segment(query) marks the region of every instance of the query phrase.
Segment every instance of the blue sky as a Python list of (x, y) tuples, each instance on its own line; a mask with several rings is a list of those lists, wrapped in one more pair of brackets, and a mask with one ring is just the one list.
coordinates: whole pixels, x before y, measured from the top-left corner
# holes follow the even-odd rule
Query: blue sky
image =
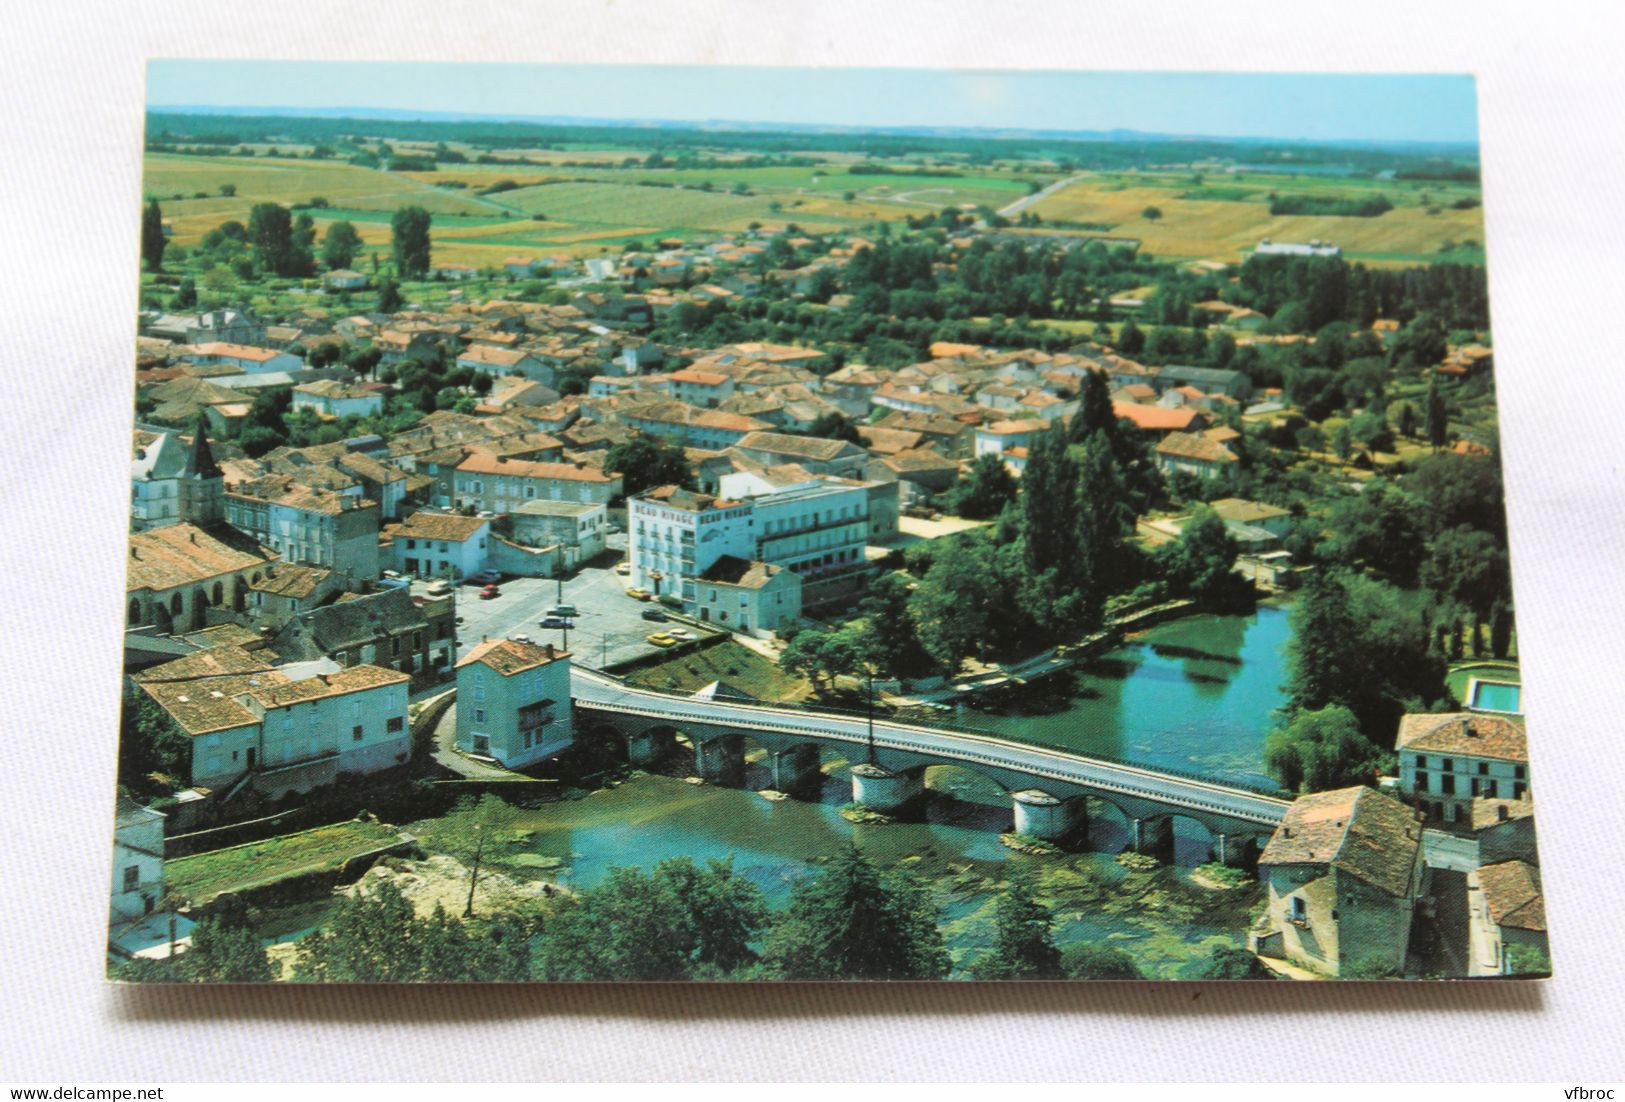
[(721, 120), (871, 126), (952, 126), (1071, 130), (1127, 129), (1173, 134), (1324, 140), (1477, 142), (1476, 100), (1470, 75), (1015, 72), (1011, 71), (637, 66), (593, 66), (380, 62), (354, 63), (157, 59), (149, 64), (147, 103), (158, 106), (334, 108), (356, 107), (517, 116), (574, 116), (599, 119)]

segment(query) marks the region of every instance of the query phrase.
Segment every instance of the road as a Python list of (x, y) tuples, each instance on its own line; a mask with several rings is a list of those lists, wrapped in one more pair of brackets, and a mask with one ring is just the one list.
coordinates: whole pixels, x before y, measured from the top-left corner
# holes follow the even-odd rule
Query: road
[[(950, 761), (1017, 771), (1040, 785), (1045, 778), (1082, 786), (1103, 794), (1115, 793), (1154, 801), (1172, 808), (1209, 813), (1274, 829), (1289, 806), (1289, 802), (1222, 785), (983, 735), (876, 719), (875, 743), (878, 748), (926, 754)], [(679, 724), (685, 719), (693, 723), (807, 736), (818, 740), (860, 746), (867, 742), (866, 719), (722, 701), (705, 701), (628, 686), (611, 678), (578, 669), (572, 672), (572, 695), (579, 706), (660, 718)]]
[(638, 658), (660, 650), (646, 641), (646, 636), (669, 625), (643, 620), (642, 613), (657, 606), (625, 595), (624, 580), (609, 567), (585, 567), (562, 583), (563, 603), (574, 604), (579, 613), (571, 630), (543, 629), (539, 625), (549, 607), (559, 603), (560, 583), (550, 579), (510, 578), (500, 583), (501, 596), (486, 601), (479, 598), (480, 586), (467, 584), (456, 587), (456, 613), (459, 618), (457, 658), (460, 659), (485, 638), (510, 638), (523, 634), (534, 642), (570, 647), (580, 664), (597, 668)]
[(1001, 216), (1007, 218), (1012, 218), (1031, 205), (1058, 192), (1068, 186), (1085, 178), (1082, 174), (1072, 176), (1056, 182), (1036, 192), (1015, 201), (1000, 209), (997, 213)]

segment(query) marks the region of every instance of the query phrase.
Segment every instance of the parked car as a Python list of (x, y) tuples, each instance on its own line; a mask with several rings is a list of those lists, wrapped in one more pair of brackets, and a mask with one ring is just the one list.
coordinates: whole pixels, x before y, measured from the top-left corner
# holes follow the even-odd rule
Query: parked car
[(499, 583), (502, 577), (500, 572), (493, 570), (483, 570), (470, 576), (470, 582), (481, 586), (492, 585)]
[(668, 615), (661, 609), (652, 607), (642, 611), (641, 615), (643, 619), (656, 622), (664, 622), (668, 620)]
[(453, 587), (451, 583), (443, 578), (432, 582), (427, 587), (426, 592), (432, 596), (441, 596), (452, 592)]
[(671, 627), (665, 629), (665, 633), (681, 641), (687, 641), (696, 638), (695, 633), (683, 627)]
[(518, 634), (512, 637), (514, 641), (524, 644), (530, 644), (532, 641), (528, 634)]
[(499, 596), (501, 592), (499, 587), (493, 584), (485, 586), (478, 595), (480, 599), (485, 600), (493, 599)]
[(641, 601), (647, 601), (651, 600), (653, 595), (649, 592), (640, 588), (635, 587), (627, 589), (627, 595)]
[(574, 617), (580, 615), (573, 604), (560, 604), (551, 607), (546, 610), (546, 615), (550, 616), (565, 617)]
[(624, 576), (629, 575), (631, 570), (629, 562), (623, 561), (616, 564), (614, 569), (617, 574)]
[(546, 629), (568, 629), (574, 626), (568, 618), (550, 615), (539, 621), (539, 626)]
[(655, 646), (663, 648), (675, 646), (677, 641), (672, 635), (662, 632), (648, 635), (645, 640)]

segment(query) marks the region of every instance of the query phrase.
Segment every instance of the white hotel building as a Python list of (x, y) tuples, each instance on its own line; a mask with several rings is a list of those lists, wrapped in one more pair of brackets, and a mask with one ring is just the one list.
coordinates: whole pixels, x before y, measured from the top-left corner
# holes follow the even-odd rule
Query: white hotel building
[(789, 568), (801, 579), (805, 608), (826, 604), (857, 594), (868, 574), (865, 551), (869, 529), (869, 486), (814, 479), (774, 492), (737, 501), (665, 486), (628, 501), (630, 565), (633, 583), (658, 595), (675, 594), (691, 607), (697, 599), (696, 579), (724, 556)]

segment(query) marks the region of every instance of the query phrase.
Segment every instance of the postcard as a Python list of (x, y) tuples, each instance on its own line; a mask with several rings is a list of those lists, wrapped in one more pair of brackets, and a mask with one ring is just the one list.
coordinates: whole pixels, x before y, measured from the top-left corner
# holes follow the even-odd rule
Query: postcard
[(139, 242), (123, 691), (107, 961), (111, 978), (132, 982), (983, 980), (1369, 980), (1542, 977), (1550, 973), (1502, 483), (1474, 84), (1462, 76), (600, 67), (188, 60), (150, 63)]

